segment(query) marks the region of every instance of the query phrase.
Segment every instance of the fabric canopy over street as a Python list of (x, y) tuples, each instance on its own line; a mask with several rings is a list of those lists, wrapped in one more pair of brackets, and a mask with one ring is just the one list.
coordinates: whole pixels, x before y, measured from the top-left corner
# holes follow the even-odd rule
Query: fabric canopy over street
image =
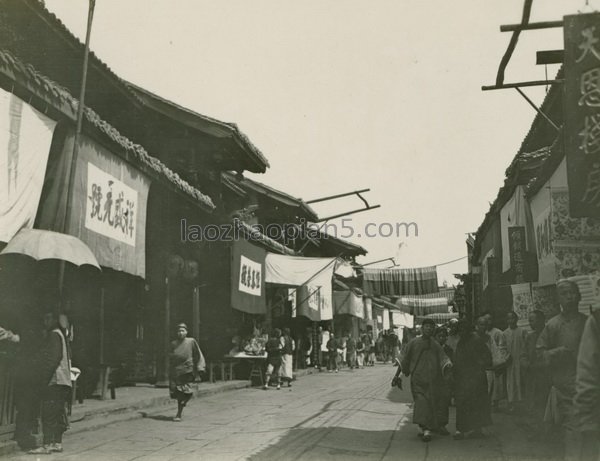
[(244, 240), (236, 240), (232, 248), (231, 279), (231, 303), (233, 308), (251, 314), (266, 314), (265, 277), (265, 260), (267, 251)]
[(350, 290), (345, 290), (341, 291), (333, 291), (333, 301), (335, 314), (348, 314), (361, 319), (365, 318), (363, 300), (361, 296), (358, 296)]
[(438, 324), (442, 324), (447, 322), (452, 319), (459, 319), (459, 313), (437, 313), (435, 314), (431, 314), (423, 316), (417, 316), (417, 323), (422, 323), (423, 319), (427, 318), (434, 320)]
[(399, 269), (395, 268), (387, 269), (365, 268), (363, 271), (363, 287), (365, 294), (370, 296), (375, 295), (400, 296), (433, 293), (438, 291), (437, 274), (436, 266), (431, 267)]
[(0, 89), (0, 147), (0, 205), (0, 241), (7, 242), (21, 229), (31, 229), (34, 223), (42, 191), (49, 153), (56, 122), (39, 112), (16, 96)]
[(305, 316), (314, 321), (329, 320), (333, 319), (332, 286), (332, 279), (335, 267), (336, 258), (310, 258), (273, 254), (268, 253), (265, 262), (266, 275), (265, 282), (274, 284), (299, 287), (297, 291), (297, 315)]
[(448, 313), (448, 302), (446, 297), (434, 298), (403, 297), (400, 297), (396, 303), (402, 312), (419, 316), (438, 313)]

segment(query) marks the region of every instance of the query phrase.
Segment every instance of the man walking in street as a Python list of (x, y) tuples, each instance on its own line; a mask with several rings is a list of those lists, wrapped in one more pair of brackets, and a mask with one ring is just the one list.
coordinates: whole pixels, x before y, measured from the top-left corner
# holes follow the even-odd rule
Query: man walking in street
[(413, 423), (418, 425), (422, 430), (422, 440), (428, 443), (431, 439), (432, 430), (447, 434), (447, 430), (443, 426), (445, 422), (439, 421), (438, 408), (444, 396), (443, 390), (445, 385), (442, 372), (445, 367), (451, 366), (450, 361), (439, 344), (432, 338), (436, 327), (434, 320), (424, 319), (422, 326), (422, 336), (414, 339), (409, 343), (401, 363), (401, 367), (404, 374), (411, 377), (411, 389), (414, 402)]
[(458, 319), (454, 318), (449, 320), (448, 325), (448, 337), (446, 343), (455, 353), (459, 339), (458, 328)]
[(492, 316), (489, 313), (483, 316), (489, 340), (488, 345), (490, 349), (492, 357), (492, 369), (487, 371), (488, 386), (488, 390), (492, 404), (492, 409), (497, 411), (499, 406), (499, 401), (506, 397), (505, 386), (505, 368), (509, 360), (509, 356), (505, 337), (501, 330), (493, 326)]
[(578, 307), (581, 297), (577, 284), (571, 281), (565, 280), (557, 282), (558, 301), (561, 307), (561, 313), (550, 319), (540, 335), (537, 344), (537, 349), (542, 355), (545, 362), (550, 368), (552, 386), (544, 421), (562, 426), (564, 430), (565, 444), (565, 459), (570, 460), (578, 459), (581, 446), (581, 441), (573, 405), (573, 399), (575, 395), (577, 356), (582, 335), (587, 317), (578, 311)]
[(329, 334), (329, 339), (326, 345), (328, 353), (328, 363), (327, 368), (329, 372), (335, 371), (337, 374), (338, 370), (337, 360), (338, 358), (338, 344), (335, 338), (333, 333)]
[(509, 414), (515, 410), (515, 405), (519, 405), (522, 400), (523, 392), (523, 377), (521, 373), (522, 367), (521, 357), (525, 353), (526, 333), (524, 330), (517, 326), (518, 318), (517, 314), (512, 311), (507, 314), (507, 321), (508, 327), (503, 333), (506, 341), (508, 353), (511, 359), (507, 366), (506, 373), (506, 382), (508, 406)]
[(346, 354), (347, 364), (351, 372), (356, 366), (356, 340), (353, 338), (351, 333), (347, 334), (346, 349)]
[(525, 348), (522, 359), (525, 372), (525, 397), (528, 406), (527, 410), (534, 429), (533, 437), (540, 437), (543, 433), (543, 418), (548, 396), (550, 389), (550, 377), (547, 369), (536, 350), (536, 344), (545, 326), (545, 314), (540, 310), (535, 310), (529, 314), (529, 323), (532, 331), (527, 334)]
[(267, 391), (272, 374), (275, 375), (277, 382), (277, 390), (281, 389), (281, 374), (283, 343), (282, 345), (281, 338), (282, 334), (280, 329), (276, 328), (273, 330), (273, 334), (268, 340), (265, 348), (267, 353), (267, 367), (264, 388)]

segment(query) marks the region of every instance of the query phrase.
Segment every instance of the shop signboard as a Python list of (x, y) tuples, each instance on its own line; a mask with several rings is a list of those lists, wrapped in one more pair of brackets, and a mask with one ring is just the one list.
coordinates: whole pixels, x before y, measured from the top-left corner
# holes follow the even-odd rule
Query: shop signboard
[[(147, 176), (107, 148), (86, 135), (80, 135), (78, 154), (75, 162), (74, 183), (68, 188), (73, 153), (74, 131), (70, 128), (66, 134), (60, 158), (48, 167), (48, 176), (55, 180), (44, 186), (47, 190), (38, 218), (40, 228), (64, 232), (77, 237), (87, 244), (96, 257), (100, 265), (141, 277), (146, 278), (145, 264), (146, 248), (145, 237), (147, 204), (150, 180)], [(67, 213), (66, 206), (68, 194), (71, 194), (71, 210)]]
[(232, 252), (231, 275), (231, 303), (233, 308), (245, 312), (253, 314), (266, 314), (265, 279), (265, 265), (266, 251), (244, 240), (238, 240), (233, 243)]
[(138, 200), (138, 192), (115, 177), (98, 168), (93, 163), (87, 163), (87, 185), (85, 219), (85, 227), (102, 235), (135, 247), (136, 229), (136, 219)]
[[(541, 286), (556, 283), (555, 264), (555, 260), (552, 245), (552, 226), (551, 209), (548, 202), (548, 206), (533, 216), (535, 233), (537, 260), (538, 264), (538, 280)], [(532, 205), (532, 213), (535, 211)]]
[(525, 282), (525, 257), (526, 253), (525, 246), (526, 245), (525, 240), (526, 239), (525, 232), (525, 227), (521, 226), (516, 226), (514, 227), (508, 227), (509, 246), (510, 264), (514, 274), (515, 283), (519, 284)]
[(567, 168), (570, 202), (570, 213), (572, 217), (600, 217), (600, 13), (565, 16), (564, 21), (564, 145), (567, 161)]

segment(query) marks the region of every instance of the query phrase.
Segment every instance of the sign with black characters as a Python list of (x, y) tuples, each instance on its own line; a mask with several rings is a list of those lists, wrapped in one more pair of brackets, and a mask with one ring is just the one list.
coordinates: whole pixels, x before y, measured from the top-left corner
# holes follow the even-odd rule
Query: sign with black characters
[(265, 260), (267, 252), (263, 249), (244, 240), (239, 240), (234, 242), (232, 249), (231, 272), (231, 299), (232, 307), (241, 311), (253, 314), (262, 314), (266, 313), (265, 279)]
[(600, 13), (570, 15), (564, 18), (564, 42), (565, 47), (564, 60), (564, 145), (567, 161), (567, 169), (570, 200), (570, 213), (572, 217), (600, 217)]

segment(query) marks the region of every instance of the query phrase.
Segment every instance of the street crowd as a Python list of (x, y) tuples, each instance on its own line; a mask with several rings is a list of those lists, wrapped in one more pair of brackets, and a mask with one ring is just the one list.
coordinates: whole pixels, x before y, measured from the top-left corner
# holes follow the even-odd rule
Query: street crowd
[(531, 332), (517, 326), (518, 316), (512, 311), (507, 314), (506, 322), (508, 327), (503, 331), (493, 326), (491, 314), (482, 315), (473, 322), (455, 319), (440, 328), (430, 319), (425, 319), (421, 326), (421, 335), (411, 340), (401, 351), (400, 369), (405, 376), (410, 376), (414, 405), (413, 422), (420, 427), (422, 440), (428, 443), (434, 434), (448, 435), (449, 407), (453, 401), (456, 408), (456, 440), (487, 436), (483, 428), (492, 425), (492, 412), (500, 410), (526, 418), (532, 430), (529, 437), (551, 440), (561, 436), (564, 444), (564, 458), (570, 460), (599, 460), (600, 426), (600, 312), (588, 316), (578, 311), (581, 296), (577, 284), (568, 280), (557, 283), (558, 297), (562, 312), (548, 320), (540, 309), (531, 312), (528, 318)]

